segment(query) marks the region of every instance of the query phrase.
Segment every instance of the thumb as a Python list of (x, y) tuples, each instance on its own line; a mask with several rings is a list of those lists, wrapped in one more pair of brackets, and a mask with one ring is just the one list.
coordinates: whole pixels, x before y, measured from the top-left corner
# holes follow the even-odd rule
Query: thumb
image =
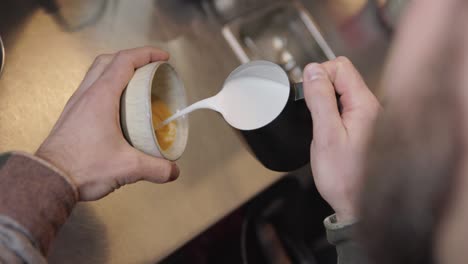
[(306, 66), (304, 70), (303, 82), (304, 90), (304, 97), (311, 114), (313, 122), (313, 128), (314, 138), (318, 138), (335, 135), (339, 131), (343, 129), (341, 118), (338, 107), (335, 93), (335, 89), (325, 69), (322, 65), (315, 63), (311, 63)]
[(134, 150), (137, 162), (132, 171), (128, 176), (127, 183), (136, 182), (142, 180), (148, 181), (156, 183), (165, 183), (173, 181), (177, 179), (180, 173), (178, 166), (174, 163), (164, 159), (151, 156), (139, 151), (135, 149)]

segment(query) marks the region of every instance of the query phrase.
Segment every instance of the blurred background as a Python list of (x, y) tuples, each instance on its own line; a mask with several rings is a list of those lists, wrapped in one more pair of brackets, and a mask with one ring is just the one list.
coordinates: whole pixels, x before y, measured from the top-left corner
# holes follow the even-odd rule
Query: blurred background
[[(371, 89), (377, 93), (379, 80), (396, 25), (407, 1), (400, 0), (97, 0), (1, 0), (0, 6), (0, 57), (0, 151), (19, 150), (34, 152), (50, 130), (65, 104), (98, 54), (145, 45), (156, 46), (171, 52), (171, 61), (184, 81), (190, 102), (214, 95), (219, 90), (228, 74), (238, 65), (256, 59), (265, 59), (280, 64), (293, 82), (301, 81), (303, 67), (310, 62), (324, 62), (332, 53), (349, 57), (360, 71)], [(198, 112), (190, 116), (190, 135), (187, 149), (179, 163), (183, 175), (177, 182), (162, 186), (140, 183), (119, 190), (101, 201), (79, 204), (55, 241), (48, 260), (53, 263), (336, 263), (335, 251), (326, 240), (322, 220), (332, 212), (318, 194), (313, 184), (309, 165), (287, 174), (267, 170), (251, 155), (236, 131), (232, 130), (216, 113)]]

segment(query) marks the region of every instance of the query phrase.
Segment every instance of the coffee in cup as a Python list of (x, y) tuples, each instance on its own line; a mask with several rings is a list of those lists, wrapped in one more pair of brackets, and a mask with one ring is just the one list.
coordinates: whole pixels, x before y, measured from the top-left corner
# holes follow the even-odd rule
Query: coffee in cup
[(158, 96), (152, 95), (151, 98), (152, 118), (153, 124), (153, 128), (154, 128), (157, 140), (161, 149), (164, 151), (168, 150), (173, 144), (177, 137), (177, 128), (176, 121), (173, 121), (168, 124), (164, 126), (159, 128), (158, 125), (172, 115), (172, 113), (168, 105), (160, 98)]

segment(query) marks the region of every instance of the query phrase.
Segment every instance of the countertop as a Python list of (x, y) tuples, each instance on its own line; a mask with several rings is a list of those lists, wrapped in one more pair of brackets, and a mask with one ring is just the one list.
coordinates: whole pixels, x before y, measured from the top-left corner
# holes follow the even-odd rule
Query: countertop
[[(219, 25), (206, 18), (196, 4), (187, 4), (171, 13), (171, 6), (161, 6), (162, 1), (139, 1), (108, 0), (99, 14), (102, 0), (86, 1), (61, 0), (68, 27), (60, 23), (31, 0), (7, 0), (0, 3), (0, 33), (4, 40), (6, 51), (6, 67), (0, 78), (0, 151), (19, 150), (34, 152), (50, 131), (66, 102), (78, 85), (96, 55), (144, 45), (153, 45), (169, 51), (171, 55), (170, 63), (174, 65), (184, 82), (191, 102), (213, 95), (218, 91), (227, 76), (239, 63), (222, 36)], [(225, 123), (218, 114), (206, 111), (199, 111), (190, 115), (190, 134), (186, 151), (178, 163), (181, 169), (181, 177), (174, 183), (159, 185), (143, 182), (121, 188), (100, 201), (81, 203), (76, 207), (68, 223), (64, 226), (54, 244), (49, 258), (51, 263), (153, 263), (163, 258), (278, 179), (281, 175), (266, 169), (246, 150), (235, 131)], [(93, 20), (94, 12), (99, 17)]]

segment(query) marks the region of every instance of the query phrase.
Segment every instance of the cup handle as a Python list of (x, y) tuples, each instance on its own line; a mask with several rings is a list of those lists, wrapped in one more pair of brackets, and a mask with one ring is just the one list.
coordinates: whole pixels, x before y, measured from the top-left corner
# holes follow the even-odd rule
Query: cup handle
[(297, 101), (303, 99), (304, 99), (303, 87), (303, 83), (301, 82), (297, 83), (295, 83), (291, 84), (293, 90), (295, 94), (295, 99), (293, 100)]

